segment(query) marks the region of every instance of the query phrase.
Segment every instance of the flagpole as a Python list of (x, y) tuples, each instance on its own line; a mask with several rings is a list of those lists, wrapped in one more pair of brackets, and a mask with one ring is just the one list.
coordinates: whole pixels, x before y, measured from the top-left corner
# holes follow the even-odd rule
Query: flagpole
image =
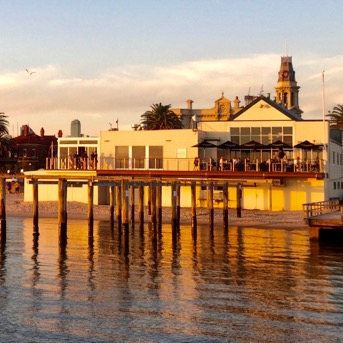
[(322, 74), (322, 107), (323, 125), (323, 144), (324, 144), (326, 136), (325, 123), (325, 82), (324, 75), (325, 71), (323, 69)]
[[(324, 75), (325, 71), (323, 69), (322, 74), (322, 102), (323, 130), (323, 156), (324, 170), (325, 176), (326, 178), (327, 168), (327, 153), (328, 149), (329, 139), (327, 136), (327, 131), (325, 117), (325, 80)], [(326, 200), (326, 196), (325, 194), (325, 198)], [(327, 137), (327, 142), (326, 140)]]

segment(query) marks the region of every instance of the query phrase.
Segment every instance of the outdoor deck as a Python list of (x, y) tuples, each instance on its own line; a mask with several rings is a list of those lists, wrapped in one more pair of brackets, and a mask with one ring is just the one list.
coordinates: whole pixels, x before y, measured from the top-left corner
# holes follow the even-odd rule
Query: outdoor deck
[(339, 241), (342, 241), (343, 229), (343, 207), (340, 203), (338, 199), (327, 201), (312, 203), (303, 204), (303, 206), (305, 217), (305, 222), (309, 225), (310, 229), (310, 239), (321, 239), (321, 237), (328, 238), (339, 239)]
[(338, 198), (334, 200), (303, 204), (303, 207), (305, 215), (305, 220), (307, 224), (311, 227), (322, 227), (335, 228), (339, 227), (343, 229), (343, 206), (340, 205)]

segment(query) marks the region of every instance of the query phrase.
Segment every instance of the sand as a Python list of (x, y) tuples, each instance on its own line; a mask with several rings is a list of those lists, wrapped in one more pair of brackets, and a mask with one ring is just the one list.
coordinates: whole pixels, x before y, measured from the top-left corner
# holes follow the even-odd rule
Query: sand
[[(276, 212), (256, 210), (242, 210), (240, 219), (237, 215), (236, 209), (229, 209), (229, 226), (252, 226), (294, 228), (308, 228), (304, 221), (304, 216), (302, 211), (280, 211)], [(23, 202), (23, 194), (6, 194), (6, 215), (20, 217), (33, 217), (33, 211), (32, 202)], [(79, 219), (87, 219), (87, 204), (76, 202), (67, 202), (68, 218)], [(39, 202), (39, 218), (57, 218), (58, 210), (58, 205), (56, 201)], [(109, 205), (94, 205), (94, 220), (109, 220)], [(208, 223), (209, 213), (207, 209), (197, 208), (197, 220), (199, 224), (204, 223)], [(190, 224), (191, 220), (191, 212), (190, 208), (181, 208), (181, 223)], [(223, 221), (222, 217), (223, 213), (223, 209), (214, 209), (214, 220), (215, 224), (221, 224)], [(171, 219), (171, 212), (170, 208), (163, 208), (162, 213), (163, 222), (170, 223)], [(150, 217), (146, 208), (145, 213), (145, 220), (149, 221)]]

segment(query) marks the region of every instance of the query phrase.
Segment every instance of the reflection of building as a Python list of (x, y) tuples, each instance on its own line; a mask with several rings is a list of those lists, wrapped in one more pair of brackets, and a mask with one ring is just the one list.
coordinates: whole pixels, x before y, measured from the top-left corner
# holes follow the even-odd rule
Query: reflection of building
[(22, 169), (27, 170), (35, 170), (41, 168), (45, 168), (46, 164), (46, 158), (55, 156), (57, 149), (57, 138), (53, 135), (46, 135), (42, 127), (40, 131), (40, 135), (35, 134), (29, 127), (28, 125), (24, 125), (21, 131), (21, 135), (14, 138), (12, 140), (15, 152), (17, 159), (17, 166), (18, 170)]
[[(218, 162), (222, 156), (227, 162), (228, 169), (222, 172), (223, 179), (229, 180), (229, 205), (234, 208), (236, 197), (236, 183), (243, 183), (243, 209), (302, 210), (302, 203), (327, 200), (330, 198), (343, 196), (342, 159), (342, 146), (341, 131), (329, 130), (328, 122), (320, 120), (303, 120), (299, 104), (299, 88), (296, 82), (291, 57), (282, 57), (276, 90), (277, 98), (273, 100), (268, 96), (250, 96), (242, 108), (237, 97), (233, 104), (223, 95), (214, 102), (214, 107), (210, 109), (193, 109), (191, 100), (187, 101), (187, 109), (174, 109), (175, 113), (180, 116), (185, 124), (184, 130), (129, 131), (104, 131), (100, 133), (98, 154), (99, 160), (98, 168), (103, 170), (126, 169), (193, 170), (193, 161), (196, 156), (200, 156), (202, 169), (207, 169), (209, 157), (213, 157)], [(290, 148), (284, 150), (285, 156), (281, 162), (274, 157), (278, 149), (268, 145), (280, 141)], [(59, 140), (59, 157), (65, 156), (75, 143), (67, 140)], [(216, 148), (216, 146), (228, 141), (235, 143), (238, 147), (232, 150)], [(205, 140), (215, 144), (214, 148), (201, 149), (193, 146)], [(206, 189), (201, 188), (198, 199), (200, 205), (206, 205)], [(243, 147), (251, 140), (266, 146), (260, 149)], [(307, 140), (312, 148), (297, 147), (298, 144)], [(242, 169), (234, 168), (234, 160), (243, 161)], [(184, 206), (189, 206), (187, 197), (181, 197)], [(164, 206), (169, 205), (170, 197), (166, 196)], [(190, 125), (194, 117), (197, 125)], [(298, 170), (295, 163), (299, 160), (300, 165)], [(102, 187), (101, 192), (107, 192), (106, 187)], [(215, 192), (220, 193), (219, 187)]]

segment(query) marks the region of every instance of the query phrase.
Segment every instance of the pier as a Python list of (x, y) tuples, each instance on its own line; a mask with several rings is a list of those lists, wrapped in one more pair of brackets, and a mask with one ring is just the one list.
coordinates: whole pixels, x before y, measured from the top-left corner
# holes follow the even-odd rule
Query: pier
[[(208, 218), (209, 228), (213, 230), (214, 222), (214, 206), (220, 203), (223, 208), (223, 228), (227, 229), (229, 225), (228, 206), (228, 189), (230, 181), (214, 175), (202, 175), (202, 177), (188, 177), (192, 174), (184, 175), (168, 172), (159, 172), (154, 175), (150, 171), (145, 173), (130, 175), (126, 175), (124, 171), (121, 175), (84, 175), (77, 173), (68, 175), (61, 172), (55, 175), (39, 175), (35, 174), (29, 175), (21, 175), (16, 177), (25, 177), (32, 188), (32, 198), (33, 234), (34, 238), (39, 238), (39, 189), (41, 185), (55, 185), (50, 192), (56, 192), (58, 200), (58, 227), (60, 244), (64, 245), (67, 241), (67, 222), (68, 218), (67, 207), (67, 196), (69, 187), (83, 187), (87, 188), (88, 220), (88, 237), (93, 240), (93, 225), (94, 187), (104, 187), (108, 190), (109, 204), (108, 220), (113, 228), (115, 223), (119, 231), (127, 237), (131, 226), (138, 222), (141, 227), (146, 220), (143, 209), (148, 208), (150, 223), (153, 230), (160, 230), (162, 223), (162, 198), (170, 195), (171, 223), (173, 232), (176, 236), (180, 225), (181, 197), (190, 197), (189, 201), (192, 214), (189, 219), (192, 229), (192, 233), (196, 236), (197, 224), (197, 208), (199, 208), (199, 189), (206, 189), (206, 207), (208, 211)], [(1, 176), (0, 207), (1, 231), (1, 241), (6, 241), (6, 181), (5, 176)], [(242, 190), (242, 182), (236, 182), (237, 210), (237, 217), (241, 217)], [(221, 189), (220, 196), (214, 194), (214, 186)], [(181, 188), (189, 188), (188, 192), (181, 192)], [(135, 217), (135, 206), (138, 210), (138, 216)]]
[(310, 228), (310, 239), (315, 240), (343, 238), (343, 206), (340, 204), (339, 199), (333, 199), (333, 200), (303, 204), (303, 208), (305, 217), (305, 221)]

